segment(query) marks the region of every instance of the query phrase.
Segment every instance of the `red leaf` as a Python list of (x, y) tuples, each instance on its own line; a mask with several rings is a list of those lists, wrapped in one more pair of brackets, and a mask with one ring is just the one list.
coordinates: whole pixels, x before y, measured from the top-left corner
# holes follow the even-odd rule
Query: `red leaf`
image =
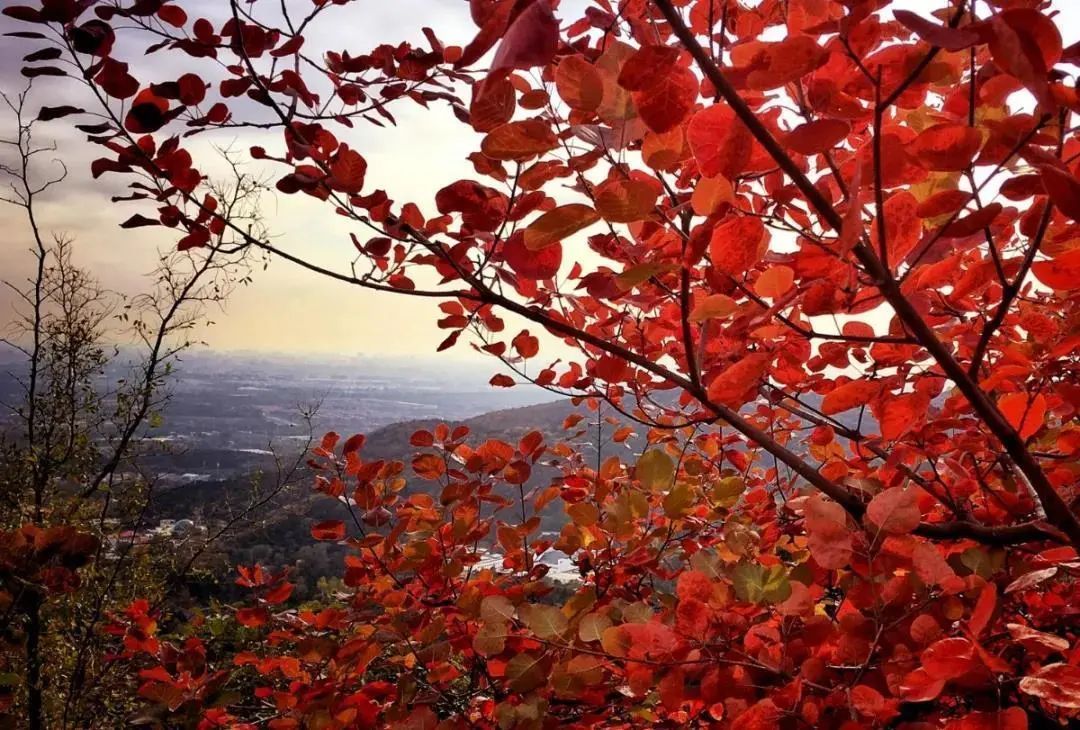
[(997, 14), (989, 21), (990, 37), (989, 47), (995, 65), (1021, 82), (1032, 92), (1040, 103), (1053, 107), (1053, 102), (1049, 93), (1048, 72), (1060, 59), (1062, 52), (1062, 41), (1060, 33), (1055, 23), (1037, 10), (1024, 8), (1012, 8)]
[(793, 130), (784, 137), (784, 144), (796, 152), (805, 155), (812, 155), (829, 151), (847, 137), (851, 129), (849, 123), (836, 119), (821, 119), (803, 124)]
[(538, 354), (539, 348), (539, 340), (525, 329), (513, 338), (512, 344), (514, 348), (522, 358), (528, 359)]
[(927, 169), (935, 171), (963, 171), (970, 165), (982, 145), (982, 134), (976, 129), (965, 124), (953, 123), (942, 123), (930, 127), (923, 131), (907, 147), (908, 154), (917, 159)]
[(753, 147), (753, 138), (749, 130), (726, 104), (718, 103), (694, 114), (687, 129), (687, 138), (702, 175), (709, 177), (720, 175), (732, 180), (744, 171), (751, 158)]
[(187, 14), (179, 5), (167, 4), (162, 6), (158, 9), (157, 16), (164, 22), (179, 28), (183, 26), (187, 21)]
[(265, 608), (261, 607), (245, 607), (236, 611), (236, 619), (241, 625), (251, 628), (255, 628), (266, 624), (269, 619), (269, 615)]
[(705, 573), (695, 570), (687, 570), (679, 575), (676, 590), (679, 600), (695, 600), (707, 603), (713, 595), (714, 581)]
[(34, 8), (26, 6), (9, 6), (4, 8), (1, 12), (5, 15), (14, 19), (25, 22), (32, 22), (36, 23), (43, 22), (40, 11)]
[(957, 51), (980, 43), (980, 35), (973, 30), (965, 28), (951, 28), (947, 26), (942, 26), (927, 20), (907, 10), (894, 10), (893, 14), (896, 20), (915, 32), (918, 36), (932, 45), (951, 51)]
[(524, 69), (547, 64), (554, 58), (559, 42), (559, 25), (548, 0), (534, 0), (512, 20), (497, 50), (492, 66), (492, 71), (507, 69)]
[(295, 587), (292, 583), (283, 581), (266, 593), (263, 597), (268, 604), (275, 605), (285, 602), (291, 595)]
[(651, 176), (638, 172), (629, 179), (621, 178), (610, 179), (597, 188), (595, 194), (596, 211), (607, 221), (619, 223), (629, 223), (645, 219), (652, 214), (662, 189), (659, 183)]
[(585, 112), (597, 110), (603, 99), (604, 89), (602, 77), (594, 65), (588, 62), (583, 56), (574, 55), (562, 58), (555, 70), (555, 81), (558, 94), (571, 108)]
[(333, 186), (343, 192), (351, 194), (358, 194), (362, 189), (367, 168), (367, 164), (363, 157), (358, 153), (343, 144), (330, 162), (329, 169)]
[(945, 730), (1028, 730), (1027, 714), (1022, 707), (1010, 707), (1003, 710), (994, 712), (973, 712), (960, 719), (951, 721), (945, 726)]
[(1062, 663), (1046, 665), (1034, 673), (1021, 679), (1018, 687), (1022, 692), (1039, 698), (1048, 704), (1069, 710), (1080, 710), (1080, 667)]
[(526, 279), (541, 280), (554, 278), (557, 274), (562, 261), (562, 244), (554, 243), (536, 251), (529, 250), (525, 245), (525, 237), (523, 233), (518, 231), (503, 243), (503, 255), (506, 262), (515, 273)]
[(633, 92), (633, 100), (639, 114), (649, 129), (656, 133), (664, 133), (681, 124), (693, 108), (698, 95), (699, 81), (691, 70), (681, 67), (674, 67), (655, 83), (643, 90)]
[(491, 131), (482, 141), (481, 150), (485, 155), (493, 159), (508, 161), (524, 161), (558, 147), (557, 138), (547, 123), (540, 120), (524, 120), (504, 124)]
[(988, 581), (984, 586), (978, 598), (969, 621), (969, 628), (973, 636), (977, 637), (981, 635), (990, 624), (997, 602), (997, 595), (996, 586)]
[(502, 75), (491, 75), (473, 87), (473, 95), (469, 110), (469, 120), (475, 131), (488, 132), (510, 121), (516, 108), (516, 92), (510, 80)]
[(124, 126), (128, 131), (138, 134), (152, 133), (161, 128), (167, 121), (167, 113), (169, 109), (168, 101), (154, 94), (151, 89), (145, 89), (135, 97), (125, 118)]
[(737, 215), (729, 215), (714, 229), (710, 239), (709, 249), (710, 259), (714, 267), (739, 281), (761, 260), (766, 244), (766, 230), (762, 221), (756, 217)]
[(945, 681), (959, 677), (980, 665), (975, 657), (975, 651), (972, 642), (966, 638), (952, 637), (940, 640), (931, 645), (924, 650), (921, 656), (923, 668), (931, 678)]
[(1039, 393), (1032, 398), (1025, 392), (1006, 394), (997, 401), (998, 408), (1009, 423), (1019, 434), (1021, 438), (1026, 440), (1039, 431), (1045, 424), (1047, 409), (1046, 397)]
[(876, 495), (867, 506), (866, 516), (880, 529), (887, 533), (898, 534), (903, 534), (911, 532), (920, 524), (921, 516), (917, 502), (916, 493), (913, 488), (894, 487), (883, 491)]
[(1076, 248), (1057, 255), (1052, 260), (1035, 262), (1032, 266), (1032, 273), (1042, 284), (1053, 289), (1069, 291), (1080, 288), (1080, 248)]
[(882, 386), (879, 382), (864, 380), (854, 380), (836, 387), (825, 396), (820, 407), (821, 412), (826, 415), (834, 415), (859, 406), (867, 405), (872, 398), (877, 395)]
[(679, 55), (678, 49), (669, 46), (655, 45), (647, 45), (640, 48), (627, 59), (620, 70), (617, 81), (620, 86), (630, 91), (644, 91), (663, 81), (664, 77), (675, 70), (675, 64)]
[(932, 677), (924, 668), (918, 668), (907, 674), (903, 679), (900, 686), (901, 695), (907, 702), (926, 702), (936, 699), (944, 688), (945, 681)]
[(956, 578), (956, 574), (943, 556), (937, 546), (923, 542), (919, 542), (912, 551), (912, 562), (916, 575), (925, 583), (932, 586), (938, 586)]
[(759, 385), (772, 359), (770, 355), (763, 353), (750, 353), (725, 369), (711, 380), (708, 387), (708, 396), (712, 402), (726, 405), (732, 408), (737, 408), (755, 397)]
[[(885, 217), (885, 232), (889, 265), (895, 268), (917, 246), (922, 236), (923, 223), (917, 212), (919, 202), (909, 190), (903, 190), (892, 195), (885, 201), (883, 213)], [(873, 225), (871, 235), (872, 245), (876, 251), (880, 248), (879, 225)]]
[(809, 35), (796, 34), (774, 43), (766, 43), (760, 42), (748, 44), (750, 50), (742, 52), (747, 55), (753, 54), (744, 65), (750, 69), (745, 82), (750, 89), (765, 90), (777, 88), (796, 81), (823, 65), (829, 59), (829, 52), (823, 48)]
[(317, 523), (311, 527), (311, 534), (314, 539), (322, 541), (340, 541), (344, 539), (346, 533), (344, 522), (340, 520), (328, 520)]
[(815, 494), (806, 502), (805, 513), (805, 521), (808, 534), (808, 547), (814, 559), (821, 567), (829, 569), (838, 569), (846, 567), (851, 561), (853, 550), (852, 535), (847, 526), (847, 513), (839, 504), (827, 500), (820, 494)]

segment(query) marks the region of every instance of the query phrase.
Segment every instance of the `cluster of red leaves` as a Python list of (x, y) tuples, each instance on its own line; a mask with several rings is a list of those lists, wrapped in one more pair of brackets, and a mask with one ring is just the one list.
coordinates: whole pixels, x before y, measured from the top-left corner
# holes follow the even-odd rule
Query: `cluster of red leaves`
[[(16, 530), (0, 531), (0, 616), (4, 616), (3, 627), (0, 631), (0, 646), (6, 650), (0, 653), (0, 670), (13, 677), (18, 668), (5, 666), (6, 661), (17, 654), (7, 652), (8, 644), (20, 644), (23, 639), (17, 632), (13, 623), (9, 624), (10, 617), (24, 615), (35, 610), (48, 600), (76, 591), (82, 582), (78, 571), (93, 560), (99, 546), (97, 537), (69, 526), (41, 527), (28, 523)], [(18, 688), (17, 683), (10, 680), (0, 683), (0, 714), (6, 715), (11, 711)]]
[[(256, 717), (279, 726), (604, 725), (1008, 727), (1075, 718), (1080, 702), (1076, 632), (1080, 425), (1080, 144), (1072, 118), (1080, 109), (1073, 72), (1080, 46), (1066, 46), (1049, 0), (954, 1), (930, 18), (878, 1), (597, 0), (575, 18), (549, 0), (470, 1), (476, 37), (456, 47), (424, 28), (428, 48), (384, 44), (367, 53), (312, 47), (320, 34), (305, 32), (348, 1), (317, 2), (300, 17), (264, 17), (234, 1), (226, 18), (191, 18), (176, 5), (147, 1), (90, 7), (75, 0), (50, 0), (4, 13), (59, 33), (18, 32), (46, 45), (27, 56), (26, 76), (66, 75), (56, 57), (75, 62), (109, 121), (80, 127), (109, 150), (93, 173), (139, 176), (128, 199), (156, 202), (156, 218), (137, 213), (126, 224), (177, 227), (183, 249), (217, 245), (224, 234), (359, 287), (440, 299), (446, 350), (465, 334), (522, 378), (559, 393), (587, 397), (651, 427), (641, 458), (587, 464), (579, 445), (544, 446), (538, 437), (468, 446), (461, 430), (417, 434), (411, 475), (438, 488), (414, 490), (404, 465), (362, 460), (363, 438), (322, 444), (323, 491), (342, 502), (351, 520), (316, 524), (313, 536), (350, 546), (341, 604), (303, 611), (279, 608), (289, 591), (282, 576), (244, 575), (257, 597), (235, 620), (265, 639), (239, 662), (261, 676)], [(277, 190), (323, 200), (354, 227), (351, 273), (333, 272), (249, 234), (215, 200), (178, 135), (247, 127), (279, 132), (274, 148), (252, 147), (250, 157), (278, 173)], [(397, 201), (370, 184), (367, 160), (350, 134), (356, 121), (393, 121), (388, 104), (444, 102), (477, 142), (473, 179), (447, 180), (432, 202)], [(114, 41), (120, 29), (160, 50), (220, 62), (165, 83), (140, 83)], [(536, 558), (551, 547), (576, 560), (584, 582), (556, 606)], [(568, 521), (555, 541), (537, 535), (540, 511), (561, 505)], [(541, 361), (541, 336), (566, 340), (574, 357)], [(199, 680), (165, 666), (194, 708)], [(547, 484), (536, 465), (546, 449), (559, 473)], [(498, 550), (500, 567), (481, 567), (481, 544)], [(75, 107), (49, 107), (46, 119), (82, 113)], [(532, 322), (536, 331), (506, 326), (508, 317)], [(491, 384), (512, 387), (516, 378), (500, 372)]]
[[(245, 718), (274, 728), (412, 726), (510, 727), (569, 722), (582, 727), (628, 727), (646, 723), (767, 728), (798, 722), (817, 727), (860, 727), (908, 720), (906, 727), (1026, 728), (1028, 707), (1068, 716), (1078, 703), (1075, 630), (1069, 610), (1080, 598), (1072, 573), (1080, 567), (1071, 548), (1048, 548), (1007, 569), (1002, 551), (958, 543), (944, 554), (932, 542), (912, 535), (929, 500), (914, 490), (886, 489), (870, 500), (864, 525), (855, 525), (839, 506), (815, 496), (774, 501), (766, 474), (742, 476), (723, 466), (724, 442), (712, 434), (678, 450), (663, 437), (632, 465), (611, 456), (597, 472), (584, 466), (569, 443), (549, 445), (534, 431), (515, 444), (493, 439), (472, 447), (465, 427), (415, 432), (412, 472), (426, 489), (409, 489), (403, 463), (362, 459), (362, 436), (344, 442), (330, 433), (317, 451), (317, 489), (340, 503), (349, 519), (313, 525), (313, 537), (347, 545), (343, 592), (330, 607), (296, 609), (283, 605), (293, 589), (285, 574), (241, 567), (238, 584), (252, 590), (252, 602), (235, 613), (235, 621), (253, 631), (248, 649), (233, 656), (231, 673), (250, 672), (260, 709)], [(183, 716), (218, 699), (224, 674), (206, 670), (202, 644), (191, 637), (178, 647), (146, 639), (155, 626), (142, 605), (123, 616), (125, 656), (153, 667), (142, 671), (140, 694)], [(575, 556), (582, 580), (559, 602), (539, 556), (551, 549)], [(539, 533), (540, 513), (554, 506), (565, 511), (567, 524), (554, 541)], [(237, 708), (217, 707), (201, 727), (223, 719), (239, 724)], [(553, 477), (526, 491), (523, 486), (532, 468), (550, 469)]]

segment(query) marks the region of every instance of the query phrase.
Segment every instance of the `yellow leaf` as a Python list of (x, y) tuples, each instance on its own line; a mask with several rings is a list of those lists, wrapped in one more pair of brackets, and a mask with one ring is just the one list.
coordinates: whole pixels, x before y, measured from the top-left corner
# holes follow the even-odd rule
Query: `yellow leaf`
[(653, 449), (645, 452), (638, 460), (634, 471), (641, 484), (652, 491), (660, 491), (669, 487), (675, 471), (675, 466), (671, 458), (661, 449)]

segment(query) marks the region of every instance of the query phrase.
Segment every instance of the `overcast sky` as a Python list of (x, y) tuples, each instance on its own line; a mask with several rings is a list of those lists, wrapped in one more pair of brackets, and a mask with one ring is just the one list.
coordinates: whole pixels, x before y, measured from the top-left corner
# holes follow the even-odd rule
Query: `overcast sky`
[[(435, 301), (373, 293), (316, 277), (283, 261), (273, 261), (268, 270), (255, 272), (254, 283), (235, 292), (223, 312), (213, 313), (216, 324), (202, 334), (214, 349), (255, 350), (307, 353), (404, 355), (431, 354), (446, 332), (438, 330)], [(39, 213), (44, 229), (72, 234), (77, 238), (76, 259), (96, 273), (108, 288), (133, 293), (146, 285), (140, 277), (153, 268), (160, 240), (145, 228), (126, 232), (116, 225), (140, 209), (137, 205), (111, 205), (108, 196), (120, 192), (120, 177), (90, 180), (87, 161), (98, 155), (69, 130), (70, 119), (39, 125), (41, 140), (54, 139), (72, 174), (41, 206)], [(458, 178), (475, 176), (464, 157), (477, 148), (480, 138), (454, 119), (444, 103), (427, 112), (406, 101), (391, 107), (399, 122), (396, 128), (357, 127), (350, 141), (369, 161), (366, 189), (384, 188), (397, 200), (431, 201), (437, 189)], [(446, 44), (465, 45), (477, 32), (468, 15), (468, 2), (449, 0), (399, 0), (380, 2), (362, 1), (346, 9), (332, 9), (316, 31), (334, 47), (363, 52), (381, 42), (407, 40), (426, 46), (420, 27), (431, 25)], [(279, 196), (265, 200), (263, 206), (272, 234), (291, 251), (335, 266), (352, 258), (346, 228), (327, 205), (302, 196)], [(21, 211), (4, 205), (0, 210), (0, 277), (11, 281), (30, 274), (29, 238)], [(0, 86), (7, 92), (23, 88), (19, 58), (40, 45), (4, 39), (0, 44)], [(78, 102), (79, 89), (73, 81), (39, 83), (29, 108)], [(196, 145), (211, 154), (195, 154), (197, 166), (213, 175), (216, 156), (206, 145), (234, 143), (241, 150), (260, 143), (256, 134), (246, 132), (204, 139)], [(139, 74), (141, 80), (176, 78), (175, 63), (185, 58), (175, 52), (152, 58), (151, 73)], [(1074, 0), (1061, 0), (1056, 7), (1067, 8), (1062, 24), (1066, 45), (1080, 37), (1080, 11)], [(0, 333), (11, 316), (11, 296), (0, 292)], [(904, 5), (926, 12), (944, 3), (914, 0)], [(201, 0), (209, 14), (220, 13), (224, 2)], [(7, 114), (0, 121), (3, 137), (10, 137), (11, 119)], [(0, 16), (0, 31), (11, 31), (17, 23)], [(279, 146), (280, 133), (274, 133), (268, 146)], [(458, 346), (456, 356), (468, 357), (468, 349)]]

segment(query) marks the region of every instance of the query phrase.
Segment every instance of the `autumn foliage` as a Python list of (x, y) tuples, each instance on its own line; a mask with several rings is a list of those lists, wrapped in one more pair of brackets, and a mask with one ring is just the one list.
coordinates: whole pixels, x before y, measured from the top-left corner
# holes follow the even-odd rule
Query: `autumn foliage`
[[(180, 249), (211, 248), (222, 233), (347, 285), (436, 300), (447, 335), (438, 350), (470, 344), (504, 363), (492, 386), (532, 383), (578, 399), (592, 410), (554, 441), (539, 434), (475, 443), (460, 426), (416, 432), (411, 465), (364, 458), (363, 438), (329, 435), (313, 456), (318, 490), (340, 503), (342, 519), (313, 525), (312, 537), (347, 544), (343, 592), (331, 606), (292, 606), (288, 575), (256, 566), (239, 571), (251, 599), (232, 614), (248, 641), (224, 643), (197, 623), (174, 638), (143, 603), (114, 618), (118, 662), (135, 673), (151, 718), (164, 725), (291, 728), (458, 727), (1009, 728), (1061, 727), (1080, 718), (1080, 513), (1080, 194), (1076, 75), (1080, 46), (1065, 47), (1054, 6), (1041, 0), (923, 3), (916, 13), (885, 0), (592, 0), (471, 0), (475, 36), (449, 39), (426, 27), (411, 41), (357, 50), (333, 19), (350, 11), (349, 1), (212, 4), (189, 3), (48, 1), (5, 8), (32, 50), (22, 73), (86, 84), (95, 107), (46, 107), (44, 118), (71, 118), (101, 150), (92, 175), (131, 183), (129, 227), (171, 228)], [(279, 194), (314, 197), (353, 226), (336, 270), (306, 260), (303, 245), (252, 236), (223, 214), (188, 148), (193, 137), (269, 128), (273, 141), (249, 150), (253, 162), (274, 173)], [(420, 105), (474, 142), (471, 179), (447, 180), (433, 200), (392, 200), (364, 153), (403, 105)], [(565, 597), (554, 591), (538, 558), (549, 549), (573, 558), (582, 578)], [(176, 78), (143, 73), (144, 51), (186, 71)], [(558, 536), (540, 535), (541, 511), (566, 513)]]

